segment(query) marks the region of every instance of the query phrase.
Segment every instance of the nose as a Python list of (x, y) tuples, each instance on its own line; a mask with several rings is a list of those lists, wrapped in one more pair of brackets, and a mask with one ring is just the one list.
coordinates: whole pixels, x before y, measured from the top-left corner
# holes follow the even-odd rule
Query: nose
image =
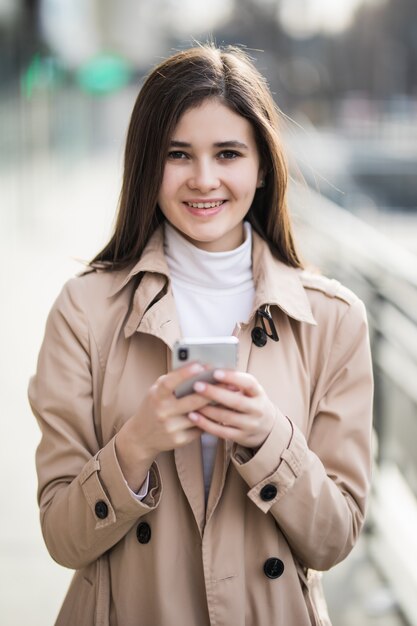
[(220, 186), (220, 180), (215, 165), (207, 161), (200, 161), (195, 163), (188, 179), (188, 185), (190, 189), (200, 191), (203, 193), (216, 189)]

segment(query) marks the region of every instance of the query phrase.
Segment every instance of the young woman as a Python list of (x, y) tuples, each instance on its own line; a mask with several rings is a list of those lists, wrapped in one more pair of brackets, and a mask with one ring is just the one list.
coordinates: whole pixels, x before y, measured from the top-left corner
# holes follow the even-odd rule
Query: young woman
[[(121, 201), (114, 235), (84, 274), (66, 283), (50, 314), (36, 374), (30, 384), (30, 401), (43, 433), (37, 456), (42, 529), (49, 552), (58, 563), (77, 570), (58, 618), (58, 625), (183, 626), (295, 626), (329, 624), (318, 575), (343, 559), (352, 549), (363, 523), (369, 485), (372, 379), (365, 310), (358, 298), (335, 281), (303, 271), (294, 243), (286, 202), (287, 172), (279, 135), (277, 112), (264, 80), (241, 50), (203, 46), (175, 54), (152, 71), (138, 95), (128, 131)], [(171, 371), (171, 350), (178, 337), (234, 335), (240, 340), (238, 370), (216, 371), (217, 384), (195, 383), (193, 394), (177, 399), (175, 387), (200, 371), (197, 363)]]

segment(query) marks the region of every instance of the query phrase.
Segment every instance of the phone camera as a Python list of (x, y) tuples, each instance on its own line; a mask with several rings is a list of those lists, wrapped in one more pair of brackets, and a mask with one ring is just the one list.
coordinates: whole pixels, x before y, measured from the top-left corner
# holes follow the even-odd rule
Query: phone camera
[(180, 348), (178, 353), (178, 357), (180, 361), (184, 361), (187, 360), (188, 356), (188, 349), (186, 348)]

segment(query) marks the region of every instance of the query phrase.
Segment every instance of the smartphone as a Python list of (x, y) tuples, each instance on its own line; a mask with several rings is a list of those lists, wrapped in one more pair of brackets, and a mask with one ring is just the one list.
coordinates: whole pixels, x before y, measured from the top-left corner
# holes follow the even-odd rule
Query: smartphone
[(188, 379), (176, 388), (175, 393), (177, 398), (193, 393), (193, 384), (199, 380), (212, 383), (216, 382), (213, 376), (214, 369), (235, 369), (237, 364), (239, 340), (233, 336), (221, 337), (184, 338), (174, 344), (172, 355), (172, 368), (175, 369), (189, 363), (197, 362), (206, 367), (204, 371)]

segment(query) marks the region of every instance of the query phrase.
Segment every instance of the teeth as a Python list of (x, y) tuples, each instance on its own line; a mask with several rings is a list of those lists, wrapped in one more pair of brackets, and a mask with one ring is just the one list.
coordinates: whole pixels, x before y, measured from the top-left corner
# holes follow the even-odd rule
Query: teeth
[(204, 209), (214, 208), (219, 206), (224, 202), (222, 201), (217, 201), (215, 202), (209, 202), (199, 203), (187, 202), (188, 205), (193, 208)]

